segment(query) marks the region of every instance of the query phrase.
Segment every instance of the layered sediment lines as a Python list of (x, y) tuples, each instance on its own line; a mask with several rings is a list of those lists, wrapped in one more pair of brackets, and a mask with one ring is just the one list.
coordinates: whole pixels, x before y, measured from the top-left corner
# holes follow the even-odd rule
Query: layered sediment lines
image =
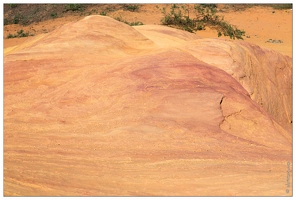
[(292, 159), (291, 106), (292, 108), (291, 58), (272, 51), (247, 43), (216, 39), (203, 39), (197, 35), (166, 27), (149, 25), (136, 27), (131, 27), (107, 17), (99, 16), (90, 16), (80, 21), (68, 24), (38, 39), (33, 40), (7, 53), (4, 58), (4, 196), (151, 196), (155, 195), (174, 196), (232, 196), (287, 196), (291, 196), (291, 192), (287, 192), (287, 163), (291, 163)]

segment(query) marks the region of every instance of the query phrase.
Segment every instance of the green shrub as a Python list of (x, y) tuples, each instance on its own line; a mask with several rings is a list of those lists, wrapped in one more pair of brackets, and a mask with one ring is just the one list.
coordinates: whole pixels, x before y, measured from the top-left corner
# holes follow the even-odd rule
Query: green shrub
[(24, 16), (26, 17), (22, 16), (20, 19), (19, 25), (20, 24), (26, 26), (31, 23), (30, 22), (29, 16)]
[(129, 23), (127, 23), (131, 26), (137, 26), (144, 25), (142, 22), (138, 21)]
[(16, 33), (21, 37), (25, 37), (29, 35), (29, 33), (26, 34), (26, 32), (25, 34), (23, 30), (20, 30)]
[(14, 34), (8, 33), (10, 34), (6, 37), (9, 38), (16, 38), (25, 37), (32, 36), (35, 34), (31, 34), (28, 32), (25, 33), (22, 29), (18, 31), (16, 32), (18, 33)]
[(172, 7), (173, 9), (178, 8), (180, 7), (175, 4), (173, 4)]
[(73, 11), (84, 11), (85, 6), (82, 4), (68, 4), (66, 5), (65, 6), (65, 11), (70, 11), (68, 10)]
[(17, 6), (17, 4), (9, 4), (10, 8), (16, 8)]
[(9, 24), (9, 20), (6, 18), (4, 18), (4, 25), (8, 25)]
[(23, 18), (18, 14), (14, 16), (13, 20), (13, 24), (18, 24), (19, 23), (21, 18)]
[(117, 9), (113, 6), (107, 6), (105, 10), (109, 12), (112, 12), (116, 10)]
[(15, 35), (14, 35), (10, 33), (9, 34), (7, 37), (8, 39), (11, 38), (15, 38)]
[(52, 13), (49, 15), (53, 18), (57, 18), (57, 13)]
[(101, 14), (99, 15), (106, 16), (107, 13), (103, 11), (99, 13)]
[(135, 26), (144, 25), (143, 22), (138, 21), (134, 22), (128, 22), (122, 19), (121, 15), (120, 17), (115, 17), (114, 19), (118, 21), (122, 22), (131, 26)]
[(139, 7), (140, 6), (135, 4), (131, 5), (129, 4), (124, 4), (123, 7), (124, 9), (132, 12), (138, 11)]
[(121, 16), (119, 17), (115, 17), (114, 19), (121, 22), (125, 22), (124, 21)]
[(174, 3), (171, 8), (168, 14), (164, 8), (163, 11), (164, 16), (161, 21), (163, 25), (173, 26), (187, 31), (192, 32), (200, 30), (204, 30), (206, 26), (216, 29), (219, 37), (223, 35), (228, 36), (232, 39), (243, 39), (242, 36), (245, 36), (245, 30), (240, 30), (224, 21), (224, 19), (216, 15), (217, 11), (217, 6), (214, 4), (202, 4), (194, 6), (195, 15), (194, 19), (189, 17), (189, 8), (185, 8), (184, 6), (178, 6)]
[(223, 33), (224, 36), (228, 36), (232, 39), (241, 39), (243, 40), (242, 36), (246, 35), (245, 34), (245, 31), (241, 30), (238, 29), (234, 27), (223, 21), (217, 24), (218, 36), (218, 37), (222, 36)]
[(29, 16), (25, 16), (25, 17), (22, 15), (18, 14), (14, 16), (13, 21), (12, 19), (13, 24), (20, 24), (25, 26), (29, 24), (30, 23)]
[(187, 16), (183, 14), (184, 10), (186, 13), (186, 8), (185, 10), (183, 6), (182, 9), (182, 10), (175, 4), (173, 4), (170, 9), (170, 11), (171, 12), (167, 13), (165, 8), (163, 8), (162, 14), (163, 12), (164, 16), (161, 21), (163, 25), (172, 25), (179, 28), (190, 32), (194, 32), (195, 28), (195, 23), (194, 19), (189, 18), (188, 14)]

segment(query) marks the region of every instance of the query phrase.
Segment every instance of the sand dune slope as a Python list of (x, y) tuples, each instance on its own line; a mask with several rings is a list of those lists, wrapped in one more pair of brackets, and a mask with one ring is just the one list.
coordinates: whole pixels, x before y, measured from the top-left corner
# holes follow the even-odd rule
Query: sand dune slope
[(291, 59), (278, 53), (242, 42), (213, 39), (203, 39), (196, 35), (162, 26), (149, 26), (131, 27), (107, 17), (99, 16), (89, 16), (82, 20), (68, 24), (35, 41), (7, 54), (4, 58), (4, 196), (184, 196), (291, 196), (291, 177), (287, 182), (287, 171), (292, 167), (291, 110)]

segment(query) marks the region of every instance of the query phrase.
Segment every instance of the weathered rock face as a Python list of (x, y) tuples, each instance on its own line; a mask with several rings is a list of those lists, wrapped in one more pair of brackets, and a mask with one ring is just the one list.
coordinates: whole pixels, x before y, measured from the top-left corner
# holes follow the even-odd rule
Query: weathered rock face
[(218, 42), (212, 39), (207, 40), (197, 40), (194, 46), (187, 45), (186, 47), (194, 56), (203, 61), (222, 69), (232, 75), (248, 92), (253, 100), (264, 107), (263, 108), (267, 111), (283, 126), (291, 131), (292, 111), (292, 85), (291, 58), (266, 49), (261, 49), (260, 47), (243, 42), (235, 43), (228, 41), (220, 41)]
[(202, 39), (196, 35), (162, 26), (149, 26), (131, 27), (104, 16), (90, 16), (81, 21), (69, 24), (28, 45), (4, 57), (4, 195), (14, 195), (30, 196), (81, 195), (103, 196), (132, 195), (198, 196), (247, 195), (291, 196), (291, 192), (286, 192), (292, 180), (287, 180), (287, 170), (291, 167), (292, 155), (291, 116), (291, 58), (285, 57), (275, 52), (242, 42), (234, 42), (215, 39)]

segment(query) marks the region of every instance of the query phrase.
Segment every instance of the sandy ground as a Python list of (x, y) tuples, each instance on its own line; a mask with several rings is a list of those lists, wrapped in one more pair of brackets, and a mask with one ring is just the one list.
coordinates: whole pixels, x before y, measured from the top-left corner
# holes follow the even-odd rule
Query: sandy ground
[[(254, 8), (249, 8), (243, 11), (220, 12), (219, 15), (224, 17), (225, 20), (241, 29), (245, 30), (248, 37), (243, 38), (245, 41), (256, 44), (262, 47), (268, 48), (279, 52), (285, 55), (292, 57), (292, 10), (276, 10), (266, 7), (267, 8), (253, 7)], [(140, 21), (147, 25), (152, 24), (160, 24), (160, 21), (163, 16), (161, 12), (161, 7), (169, 7), (161, 4), (156, 7), (158, 5), (148, 5), (143, 6), (139, 12), (128, 12), (121, 10), (114, 12), (109, 15), (112, 17), (120, 17), (127, 21)], [(9, 25), (4, 27), (4, 34), (5, 38), (9, 33), (15, 33), (22, 28), (25, 32), (28, 31), (36, 35), (45, 34), (67, 23), (78, 20), (83, 18), (85, 16), (66, 16), (68, 17), (54, 19), (49, 21), (45, 21), (40, 23), (32, 24), (26, 27), (23, 27), (19, 25)], [(30, 39), (30, 37), (28, 38), (4, 39), (4, 48), (11, 47), (22, 43)], [(206, 30), (195, 33), (203, 37), (213, 38), (217, 38), (217, 32), (208, 28)], [(275, 40), (280, 40), (284, 43), (274, 43), (266, 42), (270, 39)]]

